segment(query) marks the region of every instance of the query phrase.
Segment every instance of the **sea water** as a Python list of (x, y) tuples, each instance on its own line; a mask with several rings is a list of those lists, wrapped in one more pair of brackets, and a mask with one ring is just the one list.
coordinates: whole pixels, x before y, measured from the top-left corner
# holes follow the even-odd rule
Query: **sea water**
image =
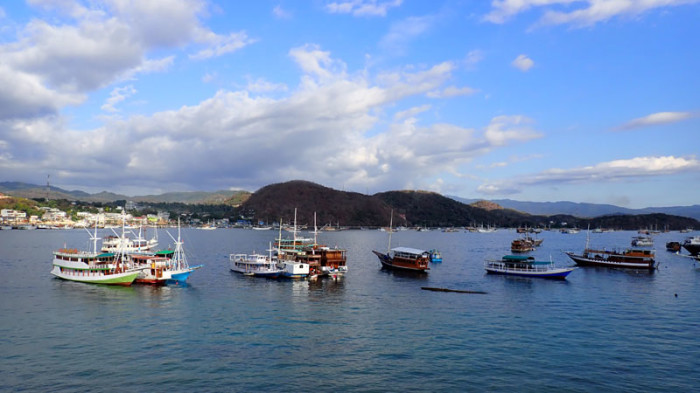
[[(52, 251), (62, 247), (89, 249), (89, 235), (83, 230), (45, 231), (0, 231), (0, 390), (15, 391), (442, 391), (564, 391), (687, 392), (700, 390), (700, 271), (695, 261), (665, 251), (665, 241), (681, 241), (688, 235), (675, 232), (653, 236), (659, 268), (655, 273), (601, 268), (578, 268), (565, 281), (486, 275), (483, 262), (509, 254), (510, 241), (520, 236), (510, 229), (488, 234), (401, 231), (393, 234), (392, 245), (441, 250), (444, 262), (432, 265), (429, 274), (421, 276), (384, 271), (372, 250), (387, 251), (388, 234), (376, 230), (323, 232), (318, 242), (347, 249), (349, 273), (341, 280), (272, 280), (243, 276), (229, 271), (228, 254), (265, 252), (277, 232), (236, 229), (201, 230), (185, 228), (183, 235), (190, 265), (205, 264), (190, 276), (188, 285), (113, 287), (63, 281), (50, 275)], [(541, 233), (544, 243), (532, 255), (564, 266), (573, 264), (563, 252), (583, 250), (587, 234)], [(590, 234), (592, 247), (629, 247), (633, 232)], [(483, 294), (431, 292), (420, 287), (436, 287), (487, 292)], [(167, 246), (169, 237), (160, 229), (161, 246)]]

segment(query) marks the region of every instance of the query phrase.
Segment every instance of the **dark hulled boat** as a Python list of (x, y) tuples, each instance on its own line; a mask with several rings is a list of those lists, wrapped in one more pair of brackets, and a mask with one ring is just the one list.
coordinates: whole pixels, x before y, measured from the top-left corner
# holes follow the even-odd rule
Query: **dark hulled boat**
[(429, 254), (427, 251), (405, 247), (392, 248), (389, 253), (383, 253), (373, 250), (373, 252), (379, 259), (384, 268), (426, 273), (429, 269), (428, 265), (430, 260)]
[(700, 236), (693, 236), (695, 237), (690, 237), (685, 240), (682, 246), (693, 256), (699, 256), (700, 254)]
[(678, 242), (674, 241), (671, 241), (666, 243), (666, 247), (667, 251), (674, 252), (679, 252), (681, 249), (681, 244)]
[(372, 251), (379, 259), (383, 268), (422, 273), (426, 273), (429, 269), (428, 265), (430, 261), (430, 252), (418, 249), (405, 247), (399, 247), (391, 249), (391, 237), (393, 221), (393, 211), (392, 209), (389, 230), (389, 243), (387, 253), (383, 253), (375, 250)]
[(628, 249), (622, 251), (600, 250), (590, 249), (586, 248), (581, 254), (576, 254), (572, 252), (565, 252), (577, 265), (584, 266), (592, 266), (621, 268), (640, 269), (653, 270), (656, 268), (655, 255), (653, 250)]

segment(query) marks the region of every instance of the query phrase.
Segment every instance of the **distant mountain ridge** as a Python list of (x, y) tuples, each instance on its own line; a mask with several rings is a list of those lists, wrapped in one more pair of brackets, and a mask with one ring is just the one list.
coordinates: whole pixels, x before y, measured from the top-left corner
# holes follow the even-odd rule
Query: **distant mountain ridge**
[(593, 227), (624, 229), (637, 229), (656, 224), (661, 228), (680, 229), (691, 227), (700, 227), (700, 222), (692, 218), (660, 214), (606, 216), (592, 219), (578, 218), (571, 215), (533, 215), (502, 207), (492, 203), (466, 204), (433, 192), (421, 191), (390, 191), (369, 195), (335, 190), (311, 182), (297, 180), (265, 186), (252, 194), (248, 200), (241, 205), (241, 215), (269, 223), (281, 219), (286, 223), (293, 221), (295, 209), (298, 224), (313, 225), (314, 211), (317, 215), (317, 223), (320, 227), (325, 224), (348, 226), (388, 226), (392, 212), (394, 226), (451, 227), (490, 225), (505, 227), (538, 227), (563, 225), (580, 228)]
[[(191, 204), (226, 204), (234, 200), (233, 204), (239, 204), (251, 194), (247, 191), (231, 191), (223, 190), (211, 192), (198, 191), (188, 192), (170, 192), (158, 195), (130, 196), (104, 191), (92, 194), (77, 190), (66, 190), (50, 185), (48, 195), (50, 199), (78, 200), (88, 202), (113, 202), (119, 200), (128, 200), (136, 202), (151, 203), (158, 202), (173, 203), (177, 202)], [(47, 190), (46, 186), (17, 182), (0, 182), (0, 192), (9, 195), (33, 199), (47, 197)]]
[[(258, 201), (270, 189), (266, 187), (284, 185), (291, 188), (288, 192), (300, 189), (307, 189), (304, 195), (311, 199), (297, 201), (305, 206), (309, 205), (307, 210), (291, 202), (280, 201), (273, 203), (269, 200), (266, 207), (250, 203), (249, 208), (257, 208), (261, 214), (267, 212), (270, 219), (274, 218), (272, 214), (272, 205), (281, 203), (289, 205), (289, 208), (298, 207), (299, 211), (319, 209), (311, 206), (332, 207), (322, 199), (334, 196), (336, 203), (356, 203), (363, 197), (371, 198), (363, 194), (338, 191), (314, 183), (301, 181), (291, 181), (263, 187), (254, 194), (247, 191), (229, 191), (225, 190), (210, 192), (199, 191), (187, 192), (170, 192), (158, 195), (128, 196), (105, 191), (93, 194), (78, 190), (65, 190), (54, 186), (50, 187), (49, 198), (54, 199), (79, 200), (87, 202), (113, 202), (119, 200), (130, 200), (135, 202), (152, 203), (158, 202), (196, 204), (227, 204), (235, 206), (241, 205), (253, 195), (258, 194)], [(658, 213), (691, 218), (700, 221), (700, 205), (665, 207), (652, 207), (641, 209), (632, 209), (606, 204), (579, 203), (562, 201), (558, 202), (527, 202), (504, 199), (486, 201), (479, 199), (468, 199), (452, 196), (444, 196), (455, 201), (497, 214), (501, 214), (503, 219), (511, 210), (537, 216), (552, 216), (561, 215), (588, 218), (612, 215), (642, 215)], [(46, 186), (17, 182), (0, 182), (0, 192), (10, 195), (27, 198), (45, 198), (47, 194)], [(379, 212), (386, 213), (386, 206), (380, 207), (365, 199), (364, 204), (365, 213), (353, 214), (371, 216)], [(316, 218), (319, 223), (337, 222), (352, 218), (325, 216)], [(440, 194), (425, 192), (417, 192), (423, 201)], [(477, 214), (474, 219), (480, 224), (488, 224), (488, 219)], [(390, 191), (375, 195), (388, 197), (394, 193), (405, 193), (405, 191)], [(367, 221), (367, 217), (353, 217), (360, 222)], [(462, 207), (456, 204), (455, 210), (461, 211)], [(278, 198), (288, 199), (288, 195)], [(501, 211), (500, 206), (506, 211)], [(425, 207), (430, 210), (430, 206)]]
[[(556, 215), (560, 214), (591, 218), (600, 216), (621, 214), (628, 215), (634, 215), (660, 213), (685, 217), (690, 217), (700, 221), (700, 205), (663, 207), (649, 207), (641, 209), (631, 209), (608, 204), (578, 203), (565, 201), (551, 202), (529, 202), (506, 199), (488, 201), (497, 204), (505, 208), (511, 209), (534, 215)], [(483, 201), (479, 199), (469, 199), (452, 196), (449, 197), (463, 203), (471, 204)]]

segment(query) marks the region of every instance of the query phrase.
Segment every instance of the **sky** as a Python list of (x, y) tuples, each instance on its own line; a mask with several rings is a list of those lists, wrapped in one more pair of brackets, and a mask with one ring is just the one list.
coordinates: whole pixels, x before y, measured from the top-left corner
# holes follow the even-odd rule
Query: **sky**
[(0, 3), (0, 180), (45, 184), (48, 176), (53, 186), (89, 192), (110, 191), (133, 196), (175, 191), (256, 190), (266, 185), (300, 179), (337, 189), (368, 194), (393, 190), (426, 190), (463, 198), (608, 203), (630, 208), (700, 205), (700, 0), (311, 0), (307, 1), (103, 0), (32, 0)]

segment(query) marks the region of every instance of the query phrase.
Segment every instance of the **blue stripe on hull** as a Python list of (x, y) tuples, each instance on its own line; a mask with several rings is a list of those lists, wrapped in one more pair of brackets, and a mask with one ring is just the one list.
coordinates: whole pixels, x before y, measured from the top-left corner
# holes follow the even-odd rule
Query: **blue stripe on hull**
[(488, 273), (495, 274), (525, 277), (546, 278), (565, 279), (572, 271), (559, 272), (555, 273), (543, 273), (531, 274), (510, 272), (496, 271), (487, 270)]
[(189, 272), (180, 273), (172, 275), (170, 281), (185, 282), (188, 278), (191, 273), (191, 271), (187, 271)]

